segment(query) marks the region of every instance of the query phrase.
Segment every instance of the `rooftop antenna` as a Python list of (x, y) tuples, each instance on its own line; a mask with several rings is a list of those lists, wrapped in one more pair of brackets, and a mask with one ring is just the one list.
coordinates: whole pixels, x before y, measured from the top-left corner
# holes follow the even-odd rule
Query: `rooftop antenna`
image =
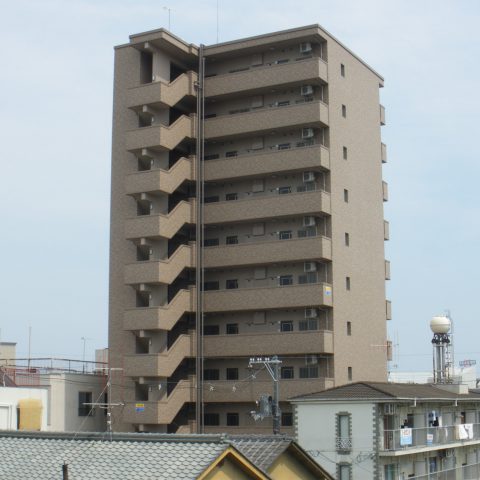
[(219, 0), (217, 0), (216, 5), (216, 43), (219, 43)]
[(432, 345), (433, 347), (433, 378), (435, 384), (449, 384), (453, 383), (453, 368), (454, 364), (453, 355), (453, 328), (452, 321), (448, 313), (446, 314), (433, 317), (430, 322), (430, 327), (433, 333)]
[(168, 12), (168, 30), (171, 31), (171, 8), (166, 6), (163, 6), (163, 10), (169, 11)]

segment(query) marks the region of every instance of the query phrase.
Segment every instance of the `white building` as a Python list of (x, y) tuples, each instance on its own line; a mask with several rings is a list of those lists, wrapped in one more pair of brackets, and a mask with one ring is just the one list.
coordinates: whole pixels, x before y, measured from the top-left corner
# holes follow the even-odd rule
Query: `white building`
[(480, 479), (480, 392), (470, 392), (463, 386), (453, 385), (403, 384), (358, 382), (293, 399), (296, 436), (299, 444), (313, 456), (327, 471), (336, 476), (338, 480), (363, 480), (446, 479)]
[[(84, 431), (93, 432), (102, 432), (106, 430), (106, 413), (104, 409), (90, 405), (107, 401), (106, 375), (104, 371), (98, 367), (98, 362), (81, 362), (69, 360), (47, 359), (30, 359), (27, 366), (21, 366), (21, 359), (14, 365), (0, 367), (0, 429), (16, 430), (17, 429), (68, 432)], [(33, 409), (37, 409), (33, 419), (29, 416)]]

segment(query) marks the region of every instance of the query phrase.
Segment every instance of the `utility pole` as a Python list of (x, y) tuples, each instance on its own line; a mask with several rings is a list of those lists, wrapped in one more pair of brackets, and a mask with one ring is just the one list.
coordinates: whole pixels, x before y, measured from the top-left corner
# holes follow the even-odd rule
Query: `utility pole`
[[(249, 363), (250, 369), (254, 365), (264, 365), (272, 378), (273, 382), (273, 395), (271, 407), (271, 414), (273, 422), (273, 434), (280, 434), (280, 423), (281, 413), (279, 405), (279, 382), (280, 378), (279, 371), (279, 366), (282, 362), (276, 355), (272, 357), (258, 357), (250, 358)], [(264, 415), (262, 414), (258, 417), (263, 419)]]

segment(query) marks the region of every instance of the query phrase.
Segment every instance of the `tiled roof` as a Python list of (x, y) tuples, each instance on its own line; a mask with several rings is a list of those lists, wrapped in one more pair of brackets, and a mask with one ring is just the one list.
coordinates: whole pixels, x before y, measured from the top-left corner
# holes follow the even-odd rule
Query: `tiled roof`
[(381, 401), (397, 399), (429, 399), (448, 400), (452, 399), (465, 400), (476, 400), (480, 401), (480, 394), (473, 391), (467, 394), (463, 394), (457, 393), (443, 389), (431, 384), (418, 384), (375, 382), (357, 382), (333, 388), (320, 392), (295, 397), (290, 400), (332, 400), (336, 399), (341, 400), (376, 400)]
[[(31, 479), (42, 480), (62, 478), (62, 466), (65, 461), (68, 465), (69, 478), (76, 480), (90, 480), (94, 478), (105, 480), (121, 479), (126, 480), (194, 480), (228, 448), (232, 446), (265, 474), (279, 456), (294, 443), (292, 439), (281, 435), (273, 436), (251, 435), (232, 436), (226, 435), (119, 434), (114, 434), (111, 442), (106, 439), (105, 434), (95, 433), (80, 434), (76, 437), (71, 433), (29, 432), (0, 432), (0, 479), (16, 480)], [(316, 463), (314, 470), (322, 470)], [(302, 450), (295, 444), (295, 450)], [(321, 478), (331, 478), (324, 474)]]
[(173, 480), (192, 480), (197, 478), (229, 445), (216, 439), (201, 441), (170, 441), (128, 440), (100, 441), (99, 437), (76, 439), (61, 438), (34, 436), (26, 437), (9, 435), (0, 437), (0, 479), (17, 480), (49, 480), (62, 477), (62, 464), (67, 461), (70, 479), (81, 480), (93, 479), (112, 480), (124, 479), (133, 480)]
[(232, 435), (227, 437), (233, 446), (259, 468), (266, 472), (275, 461), (292, 443), (292, 439), (287, 437), (275, 436), (257, 436), (253, 435), (245, 436), (236, 436)]

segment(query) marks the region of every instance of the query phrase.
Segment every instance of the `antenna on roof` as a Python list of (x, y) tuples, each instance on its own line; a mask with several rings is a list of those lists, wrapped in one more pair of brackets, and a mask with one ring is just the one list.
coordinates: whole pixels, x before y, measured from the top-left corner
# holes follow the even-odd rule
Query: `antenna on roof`
[(219, 0), (217, 0), (216, 5), (216, 43), (219, 43)]

